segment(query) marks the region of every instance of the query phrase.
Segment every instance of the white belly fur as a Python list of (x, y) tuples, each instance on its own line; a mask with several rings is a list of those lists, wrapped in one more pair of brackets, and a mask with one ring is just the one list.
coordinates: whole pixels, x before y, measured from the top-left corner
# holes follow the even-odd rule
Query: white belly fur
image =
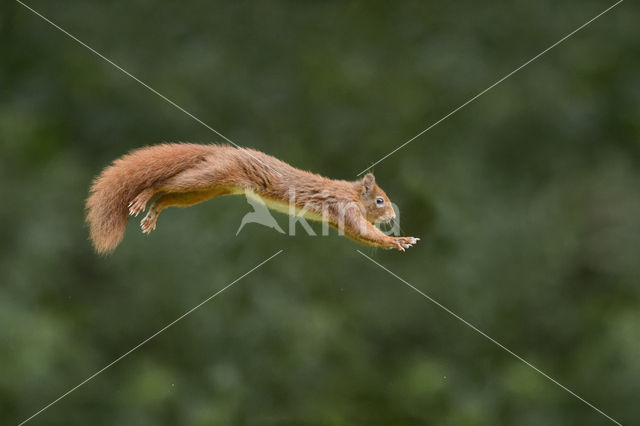
[(233, 189), (233, 194), (244, 194), (252, 199), (262, 203), (272, 210), (289, 215), (293, 213), (296, 215), (300, 215), (306, 219), (316, 221), (320, 221), (324, 220), (323, 216), (315, 212), (313, 212), (285, 202), (275, 200), (261, 196), (252, 191), (237, 187)]

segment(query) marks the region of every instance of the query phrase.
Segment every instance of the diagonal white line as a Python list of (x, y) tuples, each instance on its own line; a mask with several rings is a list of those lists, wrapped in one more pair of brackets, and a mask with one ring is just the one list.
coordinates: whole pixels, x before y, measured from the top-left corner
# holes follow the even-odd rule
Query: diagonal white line
[[(37, 11), (20, 0), (15, 1), (24, 7), (84, 47), (141, 85), (173, 106), (222, 138), (237, 148), (244, 149), (233, 141), (179, 105), (144, 82), (117, 64), (58, 25)], [(243, 151), (248, 155), (259, 162), (263, 164), (265, 163), (248, 152)], [(276, 170), (265, 164), (268, 167), (281, 177), (281, 174)]]
[(90, 376), (39, 410), (29, 417), (17, 425), (20, 426), (25, 424), (79, 388), (139, 348), (199, 308), (239, 281), (259, 268), (283, 252), (282, 248), (274, 254), (251, 269), (218, 291), (187, 311), (176, 319), (165, 326), (123, 354), (107, 365)]
[(356, 249), (356, 251), (382, 269), (433, 303), (437, 306), (457, 319), (499, 347), (525, 364), (558, 386), (584, 403), (605, 417), (612, 422), (621, 426), (620, 423), (574, 392), (554, 379), (544, 372), (485, 333), (448, 308), (414, 286), (384, 266), (362, 252)]
[(624, 1), (620, 0), (615, 3), (588, 21), (565, 36), (535, 56), (524, 63), (514, 70), (503, 77), (461, 105), (456, 108), (440, 119), (432, 124), (428, 127), (390, 152), (368, 167), (356, 175), (359, 176), (367, 171), (407, 145), (425, 133), (474, 101), (528, 65), (584, 28)]
[(24, 3), (20, 0), (15, 0), (20, 4), (35, 14), (72, 39), (128, 76), (150, 91), (169, 103), (213, 132), (235, 146), (239, 147), (236, 143), (229, 139), (218, 131), (210, 126), (188, 111), (147, 84), (123, 68), (88, 45), (70, 33), (59, 26), (43, 15)]

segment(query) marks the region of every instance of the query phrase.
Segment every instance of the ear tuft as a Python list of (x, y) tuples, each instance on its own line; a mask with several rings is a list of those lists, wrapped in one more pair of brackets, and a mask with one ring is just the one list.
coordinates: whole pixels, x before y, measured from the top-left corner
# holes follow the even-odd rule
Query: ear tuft
[(363, 178), (362, 180), (363, 190), (364, 195), (368, 195), (371, 191), (375, 182), (375, 178), (373, 174), (371, 173), (367, 173)]

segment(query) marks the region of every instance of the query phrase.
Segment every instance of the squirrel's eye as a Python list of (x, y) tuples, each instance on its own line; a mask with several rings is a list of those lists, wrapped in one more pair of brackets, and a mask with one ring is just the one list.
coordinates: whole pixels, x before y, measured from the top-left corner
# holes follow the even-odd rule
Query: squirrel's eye
[(376, 197), (376, 202), (378, 206), (382, 206), (384, 203), (384, 202), (383, 198), (379, 197), (377, 199)]

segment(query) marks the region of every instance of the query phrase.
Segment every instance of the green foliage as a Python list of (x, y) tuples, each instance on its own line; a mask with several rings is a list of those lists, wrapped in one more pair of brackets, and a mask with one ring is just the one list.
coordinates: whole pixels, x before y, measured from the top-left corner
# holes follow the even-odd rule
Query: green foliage
[[(165, 211), (151, 236), (142, 236), (133, 220), (122, 244), (110, 258), (93, 255), (83, 221), (84, 202), (92, 178), (115, 158), (136, 147), (166, 141), (221, 142), (220, 138), (14, 2), (0, 5), (0, 242), (0, 424), (17, 424), (281, 248), (285, 252), (34, 419), (34, 425), (289, 424), (597, 425), (607, 420), (355, 252), (362, 250), (621, 422), (629, 425), (639, 417), (640, 373), (640, 191), (640, 94), (636, 3), (625, 2), (374, 168), (377, 180), (400, 207), (403, 232), (423, 240), (405, 253), (366, 249), (340, 237), (288, 237), (252, 224), (234, 236), (248, 205), (239, 197), (216, 199), (192, 208)], [(351, 179), (366, 167), (607, 7), (608, 2), (441, 2), (401, 3), (343, 2), (48, 2), (32, 0), (34, 8), (237, 143), (263, 150), (296, 166), (336, 178)]]

